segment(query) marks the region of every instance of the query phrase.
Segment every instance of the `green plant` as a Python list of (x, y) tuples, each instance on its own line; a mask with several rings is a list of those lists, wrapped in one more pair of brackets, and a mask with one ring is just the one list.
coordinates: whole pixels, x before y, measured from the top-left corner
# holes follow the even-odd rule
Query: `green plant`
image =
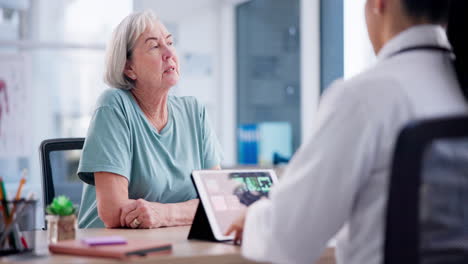
[(76, 210), (69, 198), (65, 196), (61, 195), (62, 196), (55, 197), (52, 202), (48, 207), (47, 205), (46, 211), (47, 213), (52, 215), (67, 216), (74, 214)]

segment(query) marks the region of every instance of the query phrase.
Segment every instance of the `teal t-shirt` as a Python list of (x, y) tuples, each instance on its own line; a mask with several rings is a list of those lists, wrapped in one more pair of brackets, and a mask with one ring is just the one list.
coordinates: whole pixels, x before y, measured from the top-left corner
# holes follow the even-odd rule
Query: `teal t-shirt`
[(104, 171), (122, 175), (129, 180), (128, 194), (130, 199), (144, 199), (148, 201), (164, 203), (176, 203), (198, 198), (190, 177), (192, 170), (209, 169), (221, 163), (221, 150), (215, 134), (209, 122), (205, 107), (198, 102), (194, 97), (181, 97), (169, 96), (167, 101), (168, 109), (168, 123), (159, 133), (150, 123), (129, 91), (117, 89), (110, 89), (105, 91), (99, 100), (91, 122), (85, 142), (78, 170), (79, 177), (85, 182), (79, 215), (79, 228), (105, 227), (98, 215), (94, 179), (94, 172)]

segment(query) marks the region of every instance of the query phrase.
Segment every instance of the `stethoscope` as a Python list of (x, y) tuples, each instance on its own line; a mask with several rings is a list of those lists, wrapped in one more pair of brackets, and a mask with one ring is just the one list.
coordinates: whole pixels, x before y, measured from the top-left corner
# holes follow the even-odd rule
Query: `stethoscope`
[(446, 53), (452, 53), (452, 50), (448, 48), (439, 46), (431, 45), (422, 45), (420, 46), (415, 46), (402, 49), (390, 55), (389, 57), (391, 57), (404, 53), (415, 51), (419, 51), (424, 50), (441, 52)]
[[(432, 45), (422, 45), (420, 46), (416, 46), (405, 48), (393, 53), (388, 57), (393, 57), (400, 54), (409, 52), (414, 51), (422, 51), (420, 50), (434, 51), (439, 52), (452, 54), (454, 60), (455, 58), (451, 49), (444, 47)], [(459, 80), (460, 83), (462, 83), (461, 79), (459, 78), (462, 78), (460, 74), (458, 73), (457, 73)], [(466, 95), (467, 97), (468, 95), (468, 94)]]

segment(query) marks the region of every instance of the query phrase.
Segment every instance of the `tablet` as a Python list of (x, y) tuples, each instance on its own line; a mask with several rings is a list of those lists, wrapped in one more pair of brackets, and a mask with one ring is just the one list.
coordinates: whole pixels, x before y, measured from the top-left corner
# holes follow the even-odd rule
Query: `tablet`
[(252, 202), (264, 196), (268, 196), (269, 191), (272, 185), (278, 181), (274, 170), (257, 169), (259, 170), (201, 170), (192, 172), (192, 177), (200, 199), (201, 205), (203, 206), (215, 239), (219, 241), (232, 240), (234, 236), (225, 236), (224, 234), (229, 227)]

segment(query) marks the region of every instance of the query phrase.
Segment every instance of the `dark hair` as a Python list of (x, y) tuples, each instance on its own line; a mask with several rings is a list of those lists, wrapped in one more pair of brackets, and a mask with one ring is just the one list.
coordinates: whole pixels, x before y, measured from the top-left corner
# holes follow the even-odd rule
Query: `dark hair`
[(449, 14), (449, 9), (451, 0), (402, 0), (403, 5), (406, 11), (410, 17), (421, 18), (428, 19), (431, 23), (440, 24), (446, 24)]
[(467, 100), (468, 98), (468, 39), (467, 35), (468, 25), (468, 0), (452, 0), (448, 2), (452, 3), (451, 4), (449, 14), (447, 29), (447, 35), (452, 47), (453, 51), (455, 55), (455, 66), (458, 78), (464, 95)]
[(464, 96), (468, 101), (468, 40), (467, 36), (468, 24), (468, 0), (401, 0), (405, 9), (405, 10), (410, 17), (427, 19), (430, 23), (447, 25), (447, 35), (455, 55), (455, 66), (457, 74)]

